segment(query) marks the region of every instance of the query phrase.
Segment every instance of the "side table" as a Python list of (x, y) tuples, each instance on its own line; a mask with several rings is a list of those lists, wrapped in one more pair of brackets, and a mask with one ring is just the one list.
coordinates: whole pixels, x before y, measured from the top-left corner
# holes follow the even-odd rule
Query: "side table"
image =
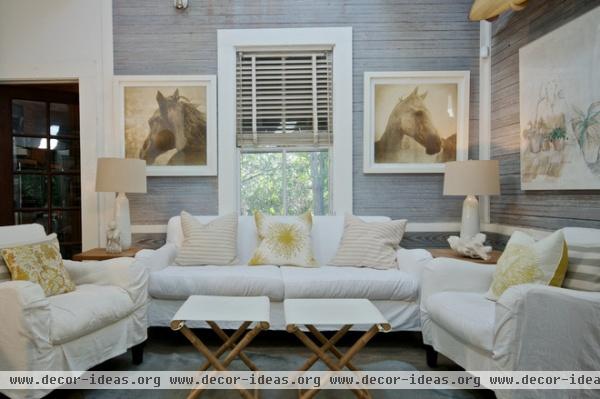
[(134, 257), (141, 248), (131, 247), (130, 248), (119, 253), (108, 253), (105, 248), (96, 248), (76, 254), (72, 257), (74, 261), (98, 261), (111, 259), (121, 257)]
[(487, 260), (472, 258), (463, 256), (460, 254), (449, 248), (424, 248), (431, 253), (434, 258), (444, 257), (462, 260), (482, 264), (496, 264), (498, 260), (502, 253), (502, 251), (494, 250), (490, 253), (490, 258)]

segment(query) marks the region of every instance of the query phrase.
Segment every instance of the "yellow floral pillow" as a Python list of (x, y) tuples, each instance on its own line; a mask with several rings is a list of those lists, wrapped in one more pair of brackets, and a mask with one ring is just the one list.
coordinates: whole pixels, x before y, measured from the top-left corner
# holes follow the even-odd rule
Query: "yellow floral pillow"
[(75, 286), (63, 264), (58, 241), (56, 235), (54, 234), (48, 236), (45, 240), (40, 242), (8, 248), (4, 248), (0, 250), (3, 258), (11, 274), (12, 280), (24, 280), (39, 284), (42, 288), (46, 296), (51, 296), (74, 291), (76, 287)]
[(273, 217), (268, 217), (258, 211), (254, 213), (259, 243), (248, 265), (280, 265), (310, 267), (318, 266), (313, 254), (311, 242), (312, 214), (307, 212), (299, 216), (291, 223), (284, 223), (279, 221)]
[(496, 301), (510, 286), (522, 284), (535, 284), (561, 286), (568, 268), (568, 252), (566, 243), (562, 232), (558, 231), (543, 239), (536, 242), (533, 238), (524, 233), (516, 231), (511, 237), (503, 253), (499, 259), (490, 288), (486, 295), (488, 299)]

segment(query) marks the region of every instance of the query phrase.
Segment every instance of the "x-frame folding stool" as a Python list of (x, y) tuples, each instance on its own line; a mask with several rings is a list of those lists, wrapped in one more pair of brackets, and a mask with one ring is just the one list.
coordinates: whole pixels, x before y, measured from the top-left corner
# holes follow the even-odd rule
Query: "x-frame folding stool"
[[(338, 299), (284, 299), (284, 311), (287, 331), (294, 334), (313, 354), (302, 366), (298, 371), (308, 371), (319, 359), (333, 371), (342, 371), (346, 368), (352, 371), (361, 371), (350, 361), (379, 331), (386, 332), (391, 330), (390, 324), (370, 301), (366, 299)], [(344, 355), (334, 345), (351, 329), (353, 325), (367, 325), (371, 326), (348, 350)], [(328, 340), (314, 325), (343, 326)], [(357, 398), (367, 399), (372, 397), (366, 389), (351, 389)], [(312, 389), (300, 393), (300, 399), (308, 399), (314, 397), (320, 389)], [(317, 340), (321, 346), (317, 345), (306, 333), (301, 330), (301, 326), (305, 326), (308, 330)], [(326, 352), (333, 354), (335, 358), (331, 356)]]
[[(180, 331), (202, 355), (206, 358), (206, 362), (200, 367), (199, 371), (206, 371), (211, 367), (218, 371), (226, 371), (230, 363), (238, 357), (243, 361), (250, 370), (258, 371), (256, 365), (242, 352), (260, 332), (269, 328), (270, 303), (268, 297), (235, 297), (194, 295), (189, 297), (177, 312), (171, 322), (171, 330)], [(223, 342), (220, 348), (214, 353), (203, 343), (185, 323), (188, 321), (205, 321)], [(235, 322), (241, 322), (240, 327), (229, 337), (218, 325), (216, 321)], [(255, 395), (242, 387), (236, 387), (243, 399), (252, 399), (257, 397), (257, 391)], [(189, 392), (188, 399), (196, 398), (205, 390), (200, 387)], [(230, 351), (223, 360), (219, 360), (228, 349)], [(253, 328), (248, 329), (252, 323), (256, 323)]]

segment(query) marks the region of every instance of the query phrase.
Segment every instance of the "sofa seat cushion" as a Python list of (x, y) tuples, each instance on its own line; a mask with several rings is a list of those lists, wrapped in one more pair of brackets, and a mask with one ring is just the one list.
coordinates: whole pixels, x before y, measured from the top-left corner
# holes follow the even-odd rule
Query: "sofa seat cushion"
[(249, 296), (267, 296), (274, 301), (283, 301), (284, 289), (279, 267), (270, 265), (260, 266), (253, 266), (241, 265), (239, 266), (169, 266), (159, 271), (150, 273), (149, 292), (153, 298), (162, 299), (173, 299), (182, 300), (186, 299), (191, 295)]
[(105, 286), (89, 284), (77, 285), (75, 291), (54, 296), (48, 297), (51, 315), (50, 336), (52, 343), (56, 345), (68, 342), (98, 330), (122, 319), (134, 311), (134, 303), (126, 291), (116, 286)]
[(431, 320), (458, 339), (465, 343), (487, 351), (492, 352), (493, 348), (494, 327), (495, 319), (495, 302), (486, 299), (483, 293), (461, 292), (441, 292), (432, 295), (426, 300), (425, 307), (430, 316)]
[(304, 268), (286, 267), (281, 268), (285, 290), (285, 298), (364, 298), (372, 300), (394, 300), (413, 301), (417, 300), (419, 287), (417, 279), (410, 275), (397, 269), (380, 270), (368, 268), (329, 266), (309, 269)]

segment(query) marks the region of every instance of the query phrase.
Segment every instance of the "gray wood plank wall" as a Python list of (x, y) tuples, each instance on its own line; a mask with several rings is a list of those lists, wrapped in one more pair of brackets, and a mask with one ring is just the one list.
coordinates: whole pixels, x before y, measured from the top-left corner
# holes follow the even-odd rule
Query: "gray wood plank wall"
[[(183, 12), (176, 11), (169, 0), (113, 0), (115, 74), (217, 74), (217, 29), (234, 28), (248, 28), (352, 26), (354, 34), (353, 87), (354, 111), (352, 116), (354, 127), (354, 213), (366, 215), (385, 215), (417, 222), (457, 221), (460, 214), (461, 199), (442, 197), (442, 175), (363, 175), (362, 168), (363, 71), (471, 70), (470, 155), (476, 159), (478, 144), (478, 70), (479, 24), (467, 20), (472, 0), (336, 0), (190, 0), (190, 8)], [(148, 182), (149, 192), (145, 195), (130, 195), (133, 224), (164, 224), (172, 216), (184, 209), (197, 214), (213, 214), (217, 212), (217, 178), (151, 177)]]
[(524, 11), (505, 14), (493, 24), (492, 55), (492, 157), (501, 161), (501, 196), (491, 198), (491, 222), (498, 223), (552, 229), (568, 226), (598, 227), (600, 223), (600, 191), (521, 191), (520, 186), (519, 125), (519, 48), (600, 5), (600, 0), (580, 0), (576, 1), (554, 0), (531, 0)]

